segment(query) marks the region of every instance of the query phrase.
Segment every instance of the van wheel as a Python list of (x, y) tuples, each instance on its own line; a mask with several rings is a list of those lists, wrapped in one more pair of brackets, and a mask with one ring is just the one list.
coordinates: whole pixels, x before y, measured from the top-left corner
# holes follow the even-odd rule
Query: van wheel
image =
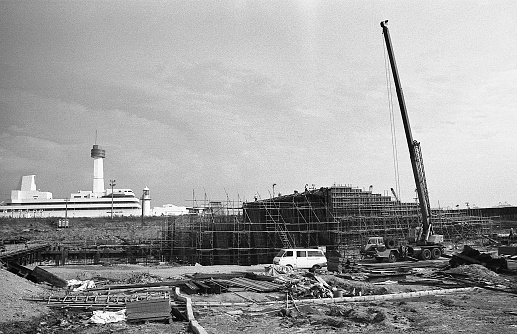
[(309, 268), (309, 272), (315, 272), (317, 270), (321, 269), (321, 266), (319, 265), (314, 265), (310, 270)]

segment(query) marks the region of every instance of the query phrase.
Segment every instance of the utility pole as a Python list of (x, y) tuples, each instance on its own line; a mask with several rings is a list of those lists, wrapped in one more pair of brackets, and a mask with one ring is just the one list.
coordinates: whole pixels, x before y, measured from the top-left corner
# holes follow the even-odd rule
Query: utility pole
[(112, 198), (111, 205), (111, 220), (113, 220), (113, 210), (114, 198), (113, 200), (114, 194), (114, 187), (116, 184), (116, 180), (110, 180), (109, 186), (111, 187), (111, 200)]
[(68, 198), (65, 198), (65, 222), (67, 219), (67, 204), (69, 200)]

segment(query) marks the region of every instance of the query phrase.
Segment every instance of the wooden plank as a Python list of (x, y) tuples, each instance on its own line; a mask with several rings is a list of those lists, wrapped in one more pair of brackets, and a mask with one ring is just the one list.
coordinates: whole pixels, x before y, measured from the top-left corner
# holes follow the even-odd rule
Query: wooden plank
[(108, 285), (106, 286), (89, 289), (89, 291), (110, 290), (120, 289), (139, 288), (162, 287), (174, 287), (179, 286), (189, 280), (177, 280), (173, 281), (168, 281), (149, 283), (130, 284), (116, 285)]
[(157, 313), (147, 312), (148, 313), (144, 313), (132, 314), (131, 316), (127, 316), (127, 319), (131, 320), (138, 319), (147, 319), (160, 318), (169, 317), (170, 315), (170, 313), (166, 312), (161, 313)]
[(170, 321), (172, 317), (171, 314), (171, 307), (168, 299), (160, 299), (156, 300), (147, 300), (132, 302), (126, 304), (126, 314), (128, 322), (140, 321), (161, 320), (165, 320)]
[(125, 320), (129, 323), (137, 323), (149, 321), (164, 321), (168, 323), (171, 323), (172, 321), (172, 317), (170, 316), (168, 317), (155, 318), (139, 319), (127, 319)]
[(265, 281), (255, 281), (250, 279), (242, 278), (235, 278), (230, 280), (230, 282), (238, 286), (243, 287), (247, 289), (253, 290), (261, 292), (267, 292), (279, 290), (282, 286), (278, 284)]
[(38, 266), (32, 271), (31, 275), (36, 279), (38, 283), (43, 282), (47, 282), (54, 286), (61, 288), (63, 288), (67, 287), (67, 281), (45, 270)]

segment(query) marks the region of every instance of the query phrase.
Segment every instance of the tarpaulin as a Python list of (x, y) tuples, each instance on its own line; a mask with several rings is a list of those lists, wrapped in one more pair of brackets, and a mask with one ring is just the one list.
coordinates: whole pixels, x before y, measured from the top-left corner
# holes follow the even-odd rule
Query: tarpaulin
[(67, 283), (68, 287), (72, 289), (74, 291), (80, 291), (92, 288), (95, 288), (95, 282), (92, 280), (87, 280), (83, 281), (74, 279), (70, 280), (68, 280)]
[(102, 310), (93, 311), (93, 315), (90, 319), (90, 323), (91, 322), (98, 324), (114, 323), (116, 322), (125, 321), (126, 319), (125, 309), (116, 312), (110, 311), (100, 311)]
[(266, 275), (275, 277), (281, 275), (289, 274), (293, 272), (293, 268), (288, 266), (276, 265), (275, 266), (274, 264), (267, 267), (265, 267), (265, 273)]

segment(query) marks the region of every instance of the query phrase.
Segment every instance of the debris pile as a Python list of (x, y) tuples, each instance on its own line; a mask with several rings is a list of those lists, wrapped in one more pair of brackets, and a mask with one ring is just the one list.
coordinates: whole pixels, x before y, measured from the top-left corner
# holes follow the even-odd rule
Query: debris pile
[(508, 270), (508, 264), (506, 259), (502, 257), (494, 257), (488, 253), (483, 253), (465, 244), (463, 251), (460, 253), (454, 254), (450, 260), (449, 263), (452, 268), (465, 264), (477, 264), (482, 265), (496, 272)]
[(333, 293), (329, 285), (323, 281), (323, 282), (310, 277), (301, 277), (298, 279), (296, 279), (289, 283), (287, 289), (291, 292), (294, 297), (303, 298), (333, 298)]
[(288, 266), (278, 265), (272, 264), (274, 265), (266, 266), (265, 269), (265, 273), (266, 275), (275, 277), (281, 275), (286, 274), (290, 274), (293, 272), (293, 268)]
[(134, 273), (128, 278), (123, 280), (123, 283), (128, 284), (132, 284), (143, 283), (141, 284), (151, 283), (162, 282), (163, 278), (159, 276), (154, 275), (147, 273), (140, 273), (136, 272), (138, 273)]
[(496, 273), (492, 271), (485, 267), (478, 264), (474, 264), (470, 265), (461, 265), (446, 271), (447, 273), (454, 274), (462, 274), (470, 277), (474, 277), (483, 280), (489, 280), (498, 279), (500, 276)]
[(509, 280), (502, 277), (498, 274), (483, 266), (478, 264), (473, 264), (469, 265), (463, 265), (443, 271), (444, 274), (450, 275), (455, 278), (455, 280), (460, 282), (474, 284), (481, 287), (490, 288), (504, 289), (500, 291), (510, 291), (515, 290), (516, 286), (509, 281)]

